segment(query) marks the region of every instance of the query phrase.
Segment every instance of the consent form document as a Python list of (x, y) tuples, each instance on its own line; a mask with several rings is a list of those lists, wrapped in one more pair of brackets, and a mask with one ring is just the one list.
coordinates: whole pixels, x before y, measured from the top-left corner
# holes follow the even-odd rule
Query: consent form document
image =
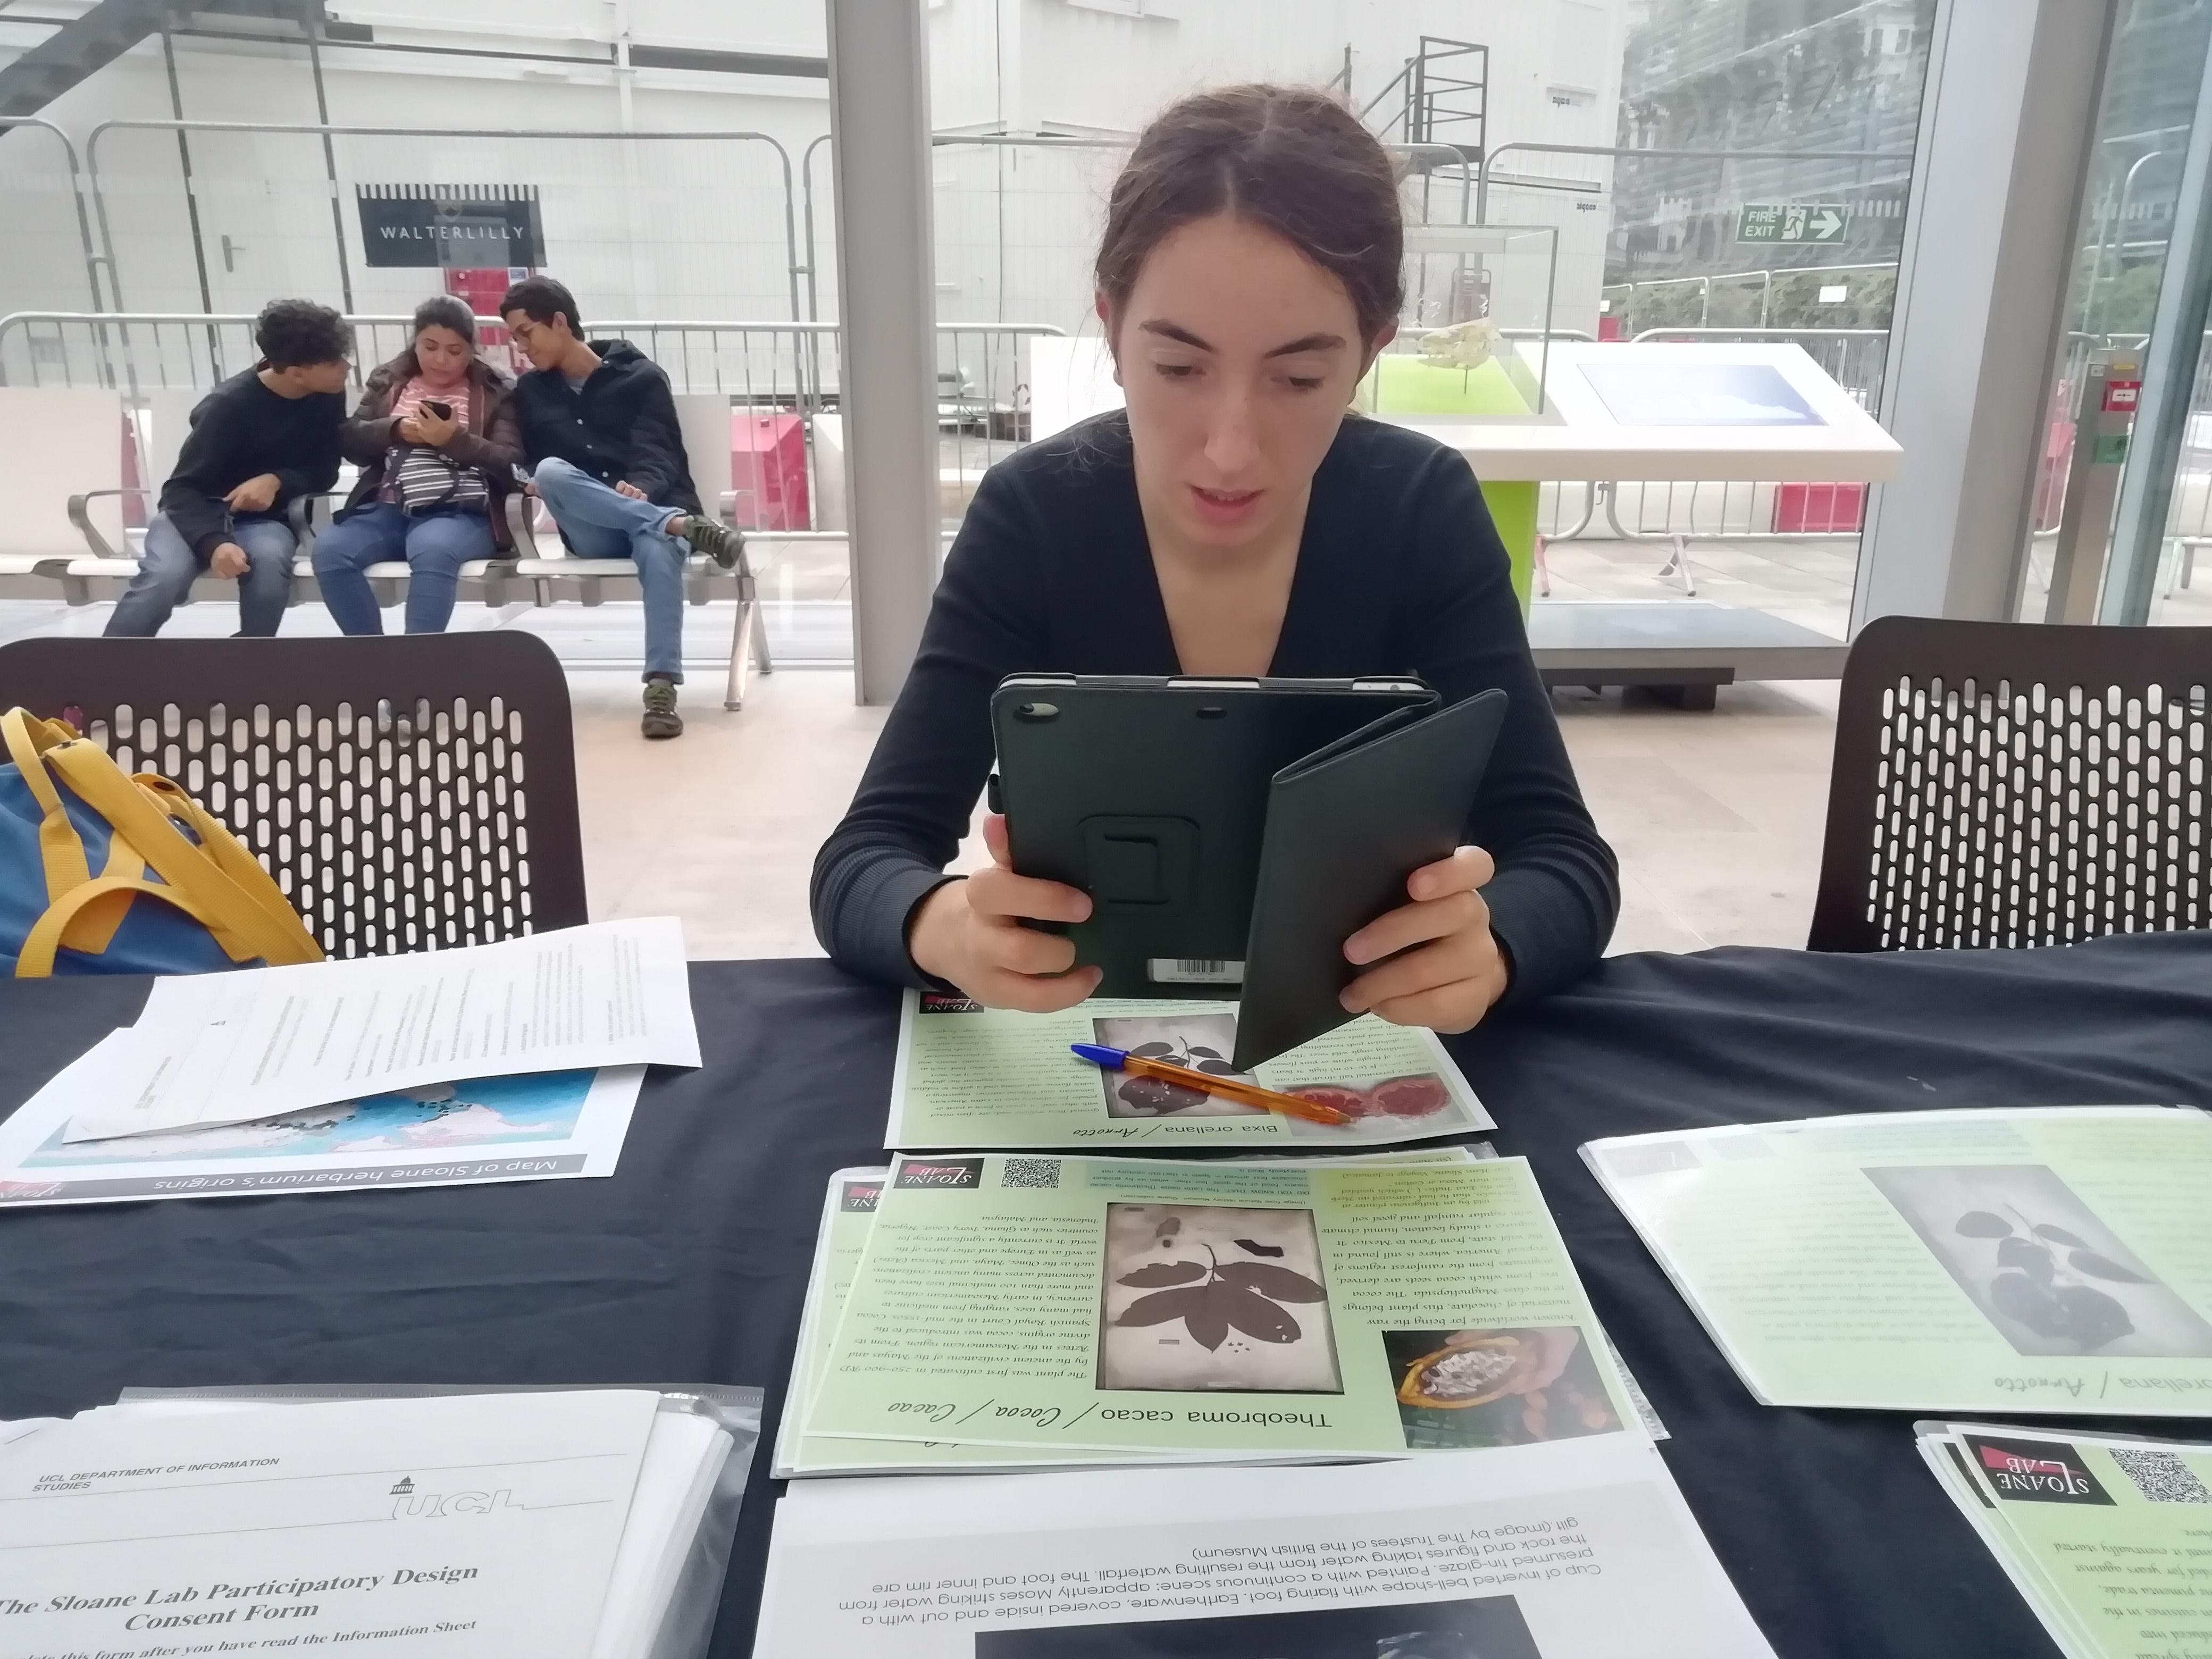
[(606, 1391), (282, 1406), (185, 1418), (95, 1419), (58, 1425), (0, 1447), (0, 1651), (15, 1659), (153, 1659), (153, 1656), (313, 1647), (400, 1659), (512, 1653), (538, 1659), (588, 1659), (659, 1398), (651, 1392)]

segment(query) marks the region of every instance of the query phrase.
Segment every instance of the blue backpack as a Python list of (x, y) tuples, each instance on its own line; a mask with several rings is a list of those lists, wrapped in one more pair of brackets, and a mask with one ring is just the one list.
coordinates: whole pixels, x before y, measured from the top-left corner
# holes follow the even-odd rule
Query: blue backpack
[(41, 720), (16, 708), (0, 715), (0, 965), (21, 978), (91, 974), (175, 974), (320, 960), (324, 953), (268, 872), (226, 830), (172, 781), (153, 774), (125, 775), (106, 751), (63, 721)]

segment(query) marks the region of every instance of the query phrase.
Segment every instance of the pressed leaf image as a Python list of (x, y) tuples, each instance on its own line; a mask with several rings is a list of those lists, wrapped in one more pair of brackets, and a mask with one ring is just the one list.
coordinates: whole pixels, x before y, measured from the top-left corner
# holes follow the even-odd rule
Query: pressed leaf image
[(2212, 1324), (2147, 1267), (2084, 1202), (2046, 1165), (1912, 1166), (1865, 1170), (1865, 1173), (2007, 1342), (2023, 1355), (2212, 1358)]
[[(1158, 1060), (1211, 1075), (1249, 1080), (1227, 1060), (1235, 1044), (1236, 1022), (1234, 1013), (1207, 1012), (1097, 1018), (1092, 1022), (1096, 1042), (1138, 1056)], [(1173, 1081), (1103, 1071), (1099, 1074), (1109, 1117), (1266, 1115), (1264, 1109), (1243, 1105)]]
[[(1196, 1284), (1191, 1288), (1164, 1290), (1140, 1298), (1125, 1309), (1117, 1322), (1123, 1326), (1154, 1325), (1181, 1319), (1194, 1341), (1210, 1351), (1218, 1350), (1232, 1329), (1264, 1341), (1290, 1343), (1303, 1334), (1296, 1319), (1278, 1304), (1325, 1302), (1325, 1288), (1303, 1274), (1261, 1261), (1219, 1261), (1208, 1248), (1206, 1263), (1188, 1261), (1149, 1264), (1120, 1278), (1121, 1285), (1139, 1286)], [(1279, 1248), (1266, 1247), (1276, 1256), (1284, 1254)]]
[(1341, 1391), (1313, 1214), (1304, 1209), (1263, 1210), (1221, 1206), (1109, 1204), (1098, 1372), (1101, 1389), (1312, 1392)]

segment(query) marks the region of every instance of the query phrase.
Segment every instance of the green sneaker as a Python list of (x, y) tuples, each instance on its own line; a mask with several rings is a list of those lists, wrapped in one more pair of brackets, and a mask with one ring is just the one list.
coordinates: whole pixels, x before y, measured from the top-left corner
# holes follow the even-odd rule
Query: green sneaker
[(694, 550), (706, 555), (723, 569), (735, 568), (744, 543), (740, 533), (703, 514), (688, 514), (684, 538)]
[(684, 721), (676, 710), (677, 688), (671, 679), (655, 676), (646, 680), (643, 692), (644, 709), (641, 723), (641, 735), (649, 739), (665, 739), (680, 736), (684, 730)]

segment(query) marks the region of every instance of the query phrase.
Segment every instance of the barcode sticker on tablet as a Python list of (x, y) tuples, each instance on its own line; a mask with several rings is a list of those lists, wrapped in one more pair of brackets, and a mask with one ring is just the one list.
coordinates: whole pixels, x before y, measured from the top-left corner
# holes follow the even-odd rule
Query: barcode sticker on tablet
[(1241, 985), (1244, 978), (1244, 962), (1236, 960), (1149, 958), (1148, 975), (1153, 982), (1165, 984), (1209, 984)]

